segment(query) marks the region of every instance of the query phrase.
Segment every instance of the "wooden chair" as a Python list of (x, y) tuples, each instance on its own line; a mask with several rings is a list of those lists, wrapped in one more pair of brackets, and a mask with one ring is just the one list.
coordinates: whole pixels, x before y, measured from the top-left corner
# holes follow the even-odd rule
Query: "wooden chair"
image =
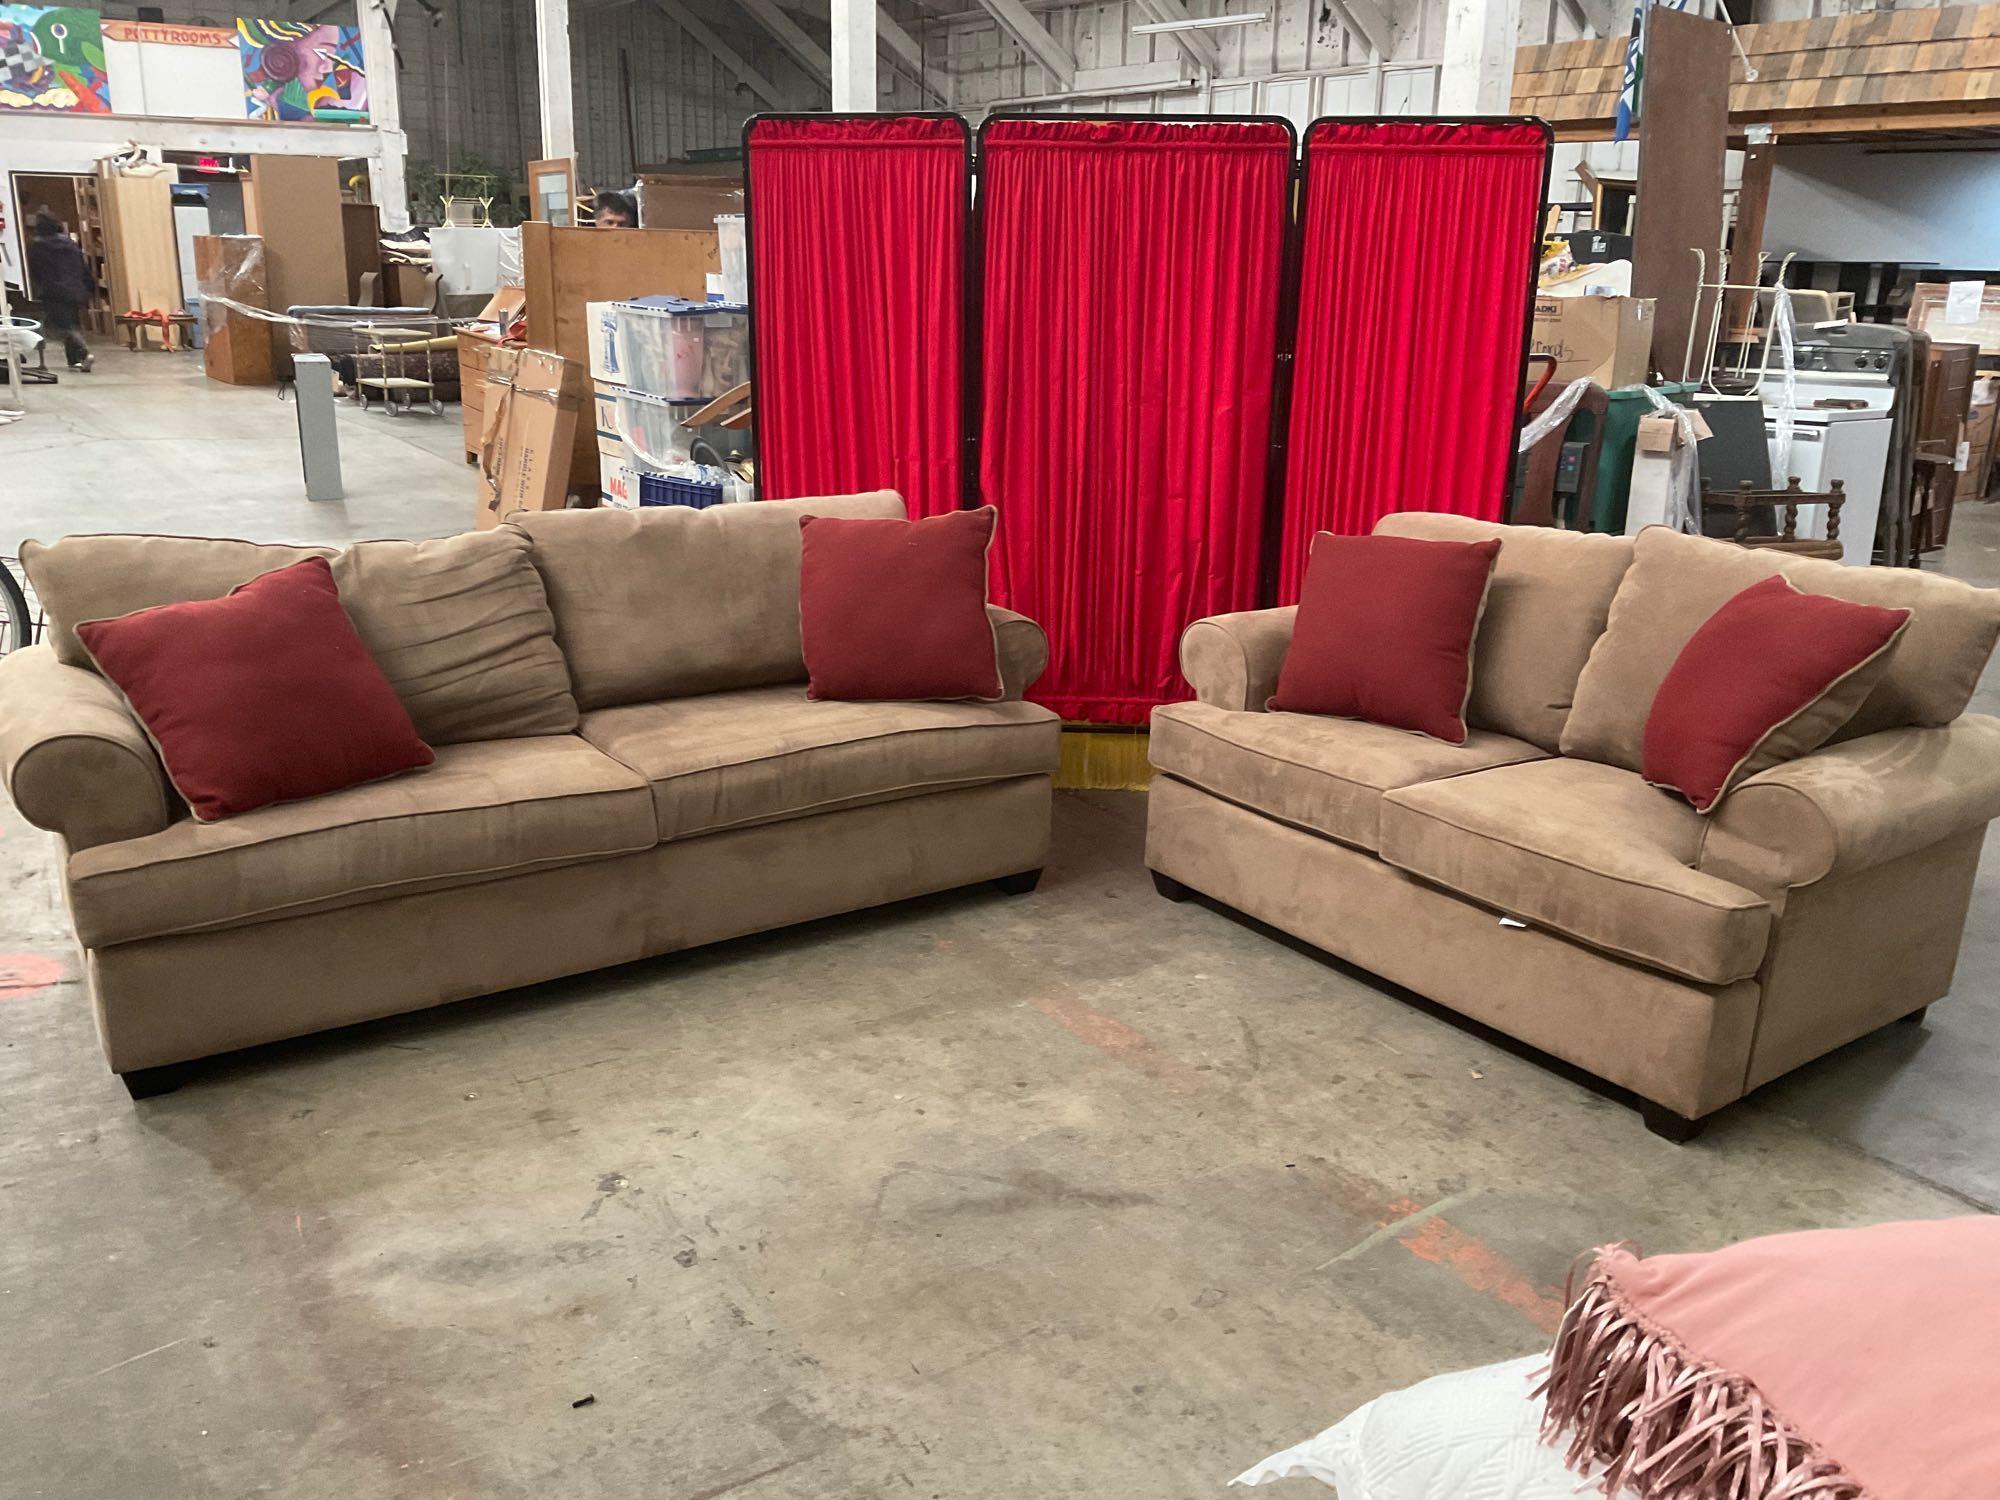
[[(1741, 546), (1787, 552), (1838, 561), (1844, 556), (1839, 536), (1840, 514), (1844, 501), (1844, 481), (1834, 480), (1826, 492), (1805, 492), (1795, 475), (1784, 489), (1758, 489), (1747, 479), (1736, 491), (1716, 491), (1704, 484), (1700, 502), (1705, 515), (1710, 509), (1734, 512), (1735, 519), (1729, 540)], [(1802, 538), (1797, 535), (1798, 508), (1802, 506), (1826, 505), (1828, 513), (1825, 539)], [(1778, 535), (1759, 534), (1754, 529), (1775, 512), (1781, 528)]]

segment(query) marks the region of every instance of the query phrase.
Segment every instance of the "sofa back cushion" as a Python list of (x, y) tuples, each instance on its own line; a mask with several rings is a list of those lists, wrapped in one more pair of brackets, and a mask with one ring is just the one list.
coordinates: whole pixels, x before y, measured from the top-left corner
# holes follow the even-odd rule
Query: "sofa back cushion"
[(1913, 569), (1856, 566), (1753, 549), (1651, 526), (1636, 537), (1633, 563), (1614, 599), (1608, 627), (1588, 658), (1560, 744), (1562, 753), (1640, 771), (1645, 725), (1660, 686), (1688, 641), (1717, 609), (1749, 585), (1777, 574), (1803, 592), (1913, 612), (1883, 676), (1833, 742), (1896, 727), (1945, 725), (1964, 711), (2000, 634), (2000, 590), (1987, 590)]
[(525, 537), (495, 530), (428, 541), (370, 541), (340, 551), (222, 539), (135, 535), (78, 535), (50, 544), (24, 542), (21, 558), (48, 617), (48, 640), (60, 660), (96, 670), (75, 634), (75, 625), (160, 605), (221, 597), (249, 579), (313, 556), (328, 558), (343, 607), (427, 742), (441, 744), (573, 731), (580, 717), (554, 633), (554, 621)]
[(1493, 523), (1451, 514), (1406, 512), (1387, 515), (1375, 526), (1375, 534), (1440, 540), (1475, 541), (1497, 537), (1501, 542), (1473, 650), (1471, 695), (1465, 712), (1468, 726), (1507, 734), (1552, 752), (1556, 751), (1583, 666), (1605, 625), (1611, 603), (1632, 556), (1633, 544), (1626, 538)]
[(21, 543), (20, 559), (46, 615), (46, 640), (62, 663), (95, 670), (95, 664), (75, 634), (76, 624), (115, 617), (161, 605), (221, 597), (255, 577), (313, 556), (332, 559), (335, 549), (261, 544), (231, 539), (138, 534), (88, 534), (67, 537), (49, 544), (30, 539)]
[(556, 632), (581, 706), (588, 709), (805, 680), (799, 607), (801, 515), (902, 519), (905, 504), (893, 491), (852, 496), (778, 501), (697, 509), (676, 506), (519, 513), (502, 527), (529, 537), (554, 612)]

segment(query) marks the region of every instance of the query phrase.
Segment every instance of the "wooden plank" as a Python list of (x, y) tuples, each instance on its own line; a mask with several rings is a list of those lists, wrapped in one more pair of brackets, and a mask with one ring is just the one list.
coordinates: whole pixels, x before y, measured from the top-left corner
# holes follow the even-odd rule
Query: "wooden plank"
[[(666, 294), (700, 300), (706, 296), (706, 274), (721, 270), (716, 234), (674, 230), (604, 230), (565, 228), (532, 221), (521, 226), (528, 342), (531, 347), (551, 351), (588, 369), (585, 303)], [(595, 493), (599, 476), (593, 424), (578, 423), (570, 477), (572, 487)]]
[(105, 166), (99, 170), (98, 197), (111, 310), (114, 316), (130, 311), (180, 312), (183, 306), (177, 240), (173, 222), (169, 176), (164, 172), (142, 175), (121, 174)]
[(1712, 266), (1722, 238), (1723, 196), (1732, 49), (1726, 24), (1658, 7), (1649, 18), (1645, 96), (1642, 108), (1645, 120), (1671, 122), (1671, 130), (1645, 130), (1641, 137), (1632, 284), (1634, 296), (1655, 298), (1654, 361), (1659, 368), (1679, 380), (1689, 331), (1704, 324), (1705, 299), (1697, 295), (1695, 249), (1704, 252)]
[(347, 301), (357, 305), (361, 303), (360, 289), (362, 276), (371, 272), (379, 274), (382, 268), (379, 211), (373, 203), (345, 203), (341, 205), (344, 257), (348, 288)]
[[(341, 305), (348, 300), (347, 269), (337, 159), (332, 157), (254, 155), (245, 195), (246, 219), (252, 232), (263, 236), (268, 306), (276, 312), (297, 305)], [(290, 379), (292, 344), (290, 327), (272, 324), (273, 362), (280, 378)]]
[[(1763, 240), (1777, 143), (1766, 142), (1750, 147), (1745, 154), (1736, 201), (1736, 217), (1731, 236), (1730, 282), (1747, 283), (1757, 280), (1755, 273)], [(1730, 293), (1725, 305), (1724, 332), (1750, 327), (1754, 320), (1755, 293), (1747, 290)]]

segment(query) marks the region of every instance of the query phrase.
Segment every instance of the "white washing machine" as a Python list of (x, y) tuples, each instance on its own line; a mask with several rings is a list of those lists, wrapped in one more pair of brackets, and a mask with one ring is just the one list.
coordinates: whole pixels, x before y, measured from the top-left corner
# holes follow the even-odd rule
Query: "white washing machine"
[[(1775, 487), (1781, 487), (1794, 475), (1806, 491), (1824, 491), (1834, 479), (1842, 480), (1845, 494), (1839, 529), (1843, 563), (1865, 567), (1872, 563), (1892, 434), (1895, 394), (1889, 352), (1801, 342), (1797, 347), (1794, 380), (1796, 400), (1789, 458), (1781, 459), (1776, 410), (1782, 399), (1778, 378), (1768, 376), (1761, 390)], [(1827, 507), (1801, 507), (1797, 533), (1802, 537), (1825, 537)]]

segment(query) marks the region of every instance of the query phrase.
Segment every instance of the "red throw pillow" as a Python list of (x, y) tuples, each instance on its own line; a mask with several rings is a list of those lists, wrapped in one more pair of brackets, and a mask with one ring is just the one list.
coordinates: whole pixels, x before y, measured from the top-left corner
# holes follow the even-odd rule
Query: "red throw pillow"
[(171, 604), (77, 626), (77, 635), (106, 677), (119, 687), (159, 751), (169, 777), (199, 821), (219, 820), (277, 802), (309, 797), (429, 765), (435, 757), (343, 610), (329, 565), (317, 556), (254, 578), (222, 598)]
[(1679, 792), (1701, 812), (1709, 812), (1733, 786), (1758, 772), (1815, 750), (1852, 717), (1883, 674), (1912, 612), (1801, 593), (1782, 576), (1773, 576), (1748, 587), (1724, 603), (1688, 640), (1657, 691), (1643, 734), (1642, 773), (1649, 783)]
[(1466, 741), (1464, 710), (1470, 691), (1472, 648), (1500, 541), (1459, 542), (1385, 536), (1342, 536), (1324, 533), (1315, 537), (1291, 639), (1269, 709), (1358, 719), (1424, 734), (1455, 745)]
[(987, 556), (997, 515), (991, 506), (914, 520), (803, 516), (800, 606), (802, 644), (811, 698), (845, 700), (1000, 699), (1003, 695), (995, 638), (986, 610)]

